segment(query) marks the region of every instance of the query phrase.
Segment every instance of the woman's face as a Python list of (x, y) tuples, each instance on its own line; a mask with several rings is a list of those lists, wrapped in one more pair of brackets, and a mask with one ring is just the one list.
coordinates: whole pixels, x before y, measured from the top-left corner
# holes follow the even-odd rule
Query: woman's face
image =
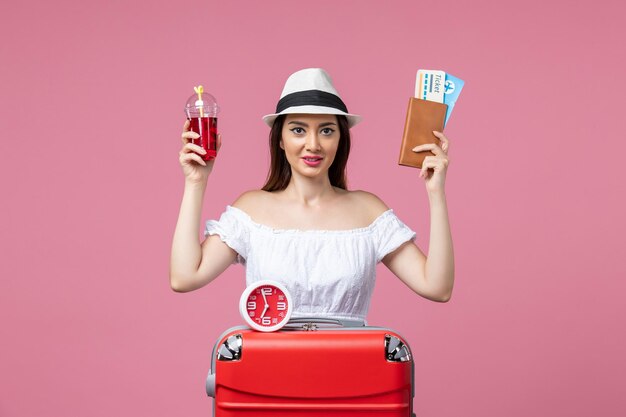
[(334, 160), (338, 147), (340, 136), (338, 123), (336, 115), (298, 114), (291, 114), (286, 116), (282, 131), (282, 137), (280, 144), (292, 169), (292, 173), (298, 173), (309, 177), (316, 176), (322, 173), (327, 173)]

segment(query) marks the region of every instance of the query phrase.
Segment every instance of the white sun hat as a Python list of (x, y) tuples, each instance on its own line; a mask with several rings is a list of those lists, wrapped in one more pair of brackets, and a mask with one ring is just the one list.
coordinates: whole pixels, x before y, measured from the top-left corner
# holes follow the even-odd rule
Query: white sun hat
[(268, 126), (272, 126), (277, 116), (284, 114), (329, 114), (346, 116), (349, 126), (352, 127), (361, 121), (361, 116), (350, 114), (333, 85), (332, 80), (325, 70), (318, 68), (308, 68), (296, 72), (290, 75), (285, 84), (276, 108), (276, 113), (263, 116), (263, 119)]

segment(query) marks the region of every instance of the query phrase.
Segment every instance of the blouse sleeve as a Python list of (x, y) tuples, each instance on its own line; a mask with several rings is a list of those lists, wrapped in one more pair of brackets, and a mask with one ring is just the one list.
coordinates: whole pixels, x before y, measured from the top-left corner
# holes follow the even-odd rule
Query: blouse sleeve
[(206, 221), (204, 236), (215, 235), (219, 235), (222, 241), (238, 253), (237, 258), (234, 263), (240, 263), (245, 265), (249, 246), (249, 230), (245, 222), (236, 211), (229, 205), (221, 215), (219, 220), (210, 220)]
[(384, 257), (395, 250), (407, 241), (415, 239), (416, 233), (402, 222), (391, 209), (381, 215), (380, 222), (377, 222), (374, 235), (376, 240), (375, 242), (377, 263), (381, 262)]

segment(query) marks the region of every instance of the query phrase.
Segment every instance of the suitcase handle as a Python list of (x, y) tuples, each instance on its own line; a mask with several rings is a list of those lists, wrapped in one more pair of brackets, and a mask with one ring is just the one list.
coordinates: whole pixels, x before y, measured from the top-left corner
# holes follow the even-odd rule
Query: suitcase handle
[(339, 319), (315, 317), (299, 317), (297, 318), (291, 318), (287, 324), (282, 328), (286, 330), (316, 330), (321, 327), (323, 328), (336, 327), (364, 327), (366, 323), (362, 320), (351, 319)]

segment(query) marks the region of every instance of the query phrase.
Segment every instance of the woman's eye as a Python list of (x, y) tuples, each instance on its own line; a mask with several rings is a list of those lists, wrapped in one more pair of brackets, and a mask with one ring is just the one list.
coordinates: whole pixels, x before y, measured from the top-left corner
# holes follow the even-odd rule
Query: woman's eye
[(334, 131), (334, 129), (329, 128), (325, 128), (321, 130), (321, 133), (328, 136), (331, 135)]
[(292, 129), (290, 129), (294, 134), (299, 135), (304, 133), (304, 129), (300, 127), (296, 127)]

